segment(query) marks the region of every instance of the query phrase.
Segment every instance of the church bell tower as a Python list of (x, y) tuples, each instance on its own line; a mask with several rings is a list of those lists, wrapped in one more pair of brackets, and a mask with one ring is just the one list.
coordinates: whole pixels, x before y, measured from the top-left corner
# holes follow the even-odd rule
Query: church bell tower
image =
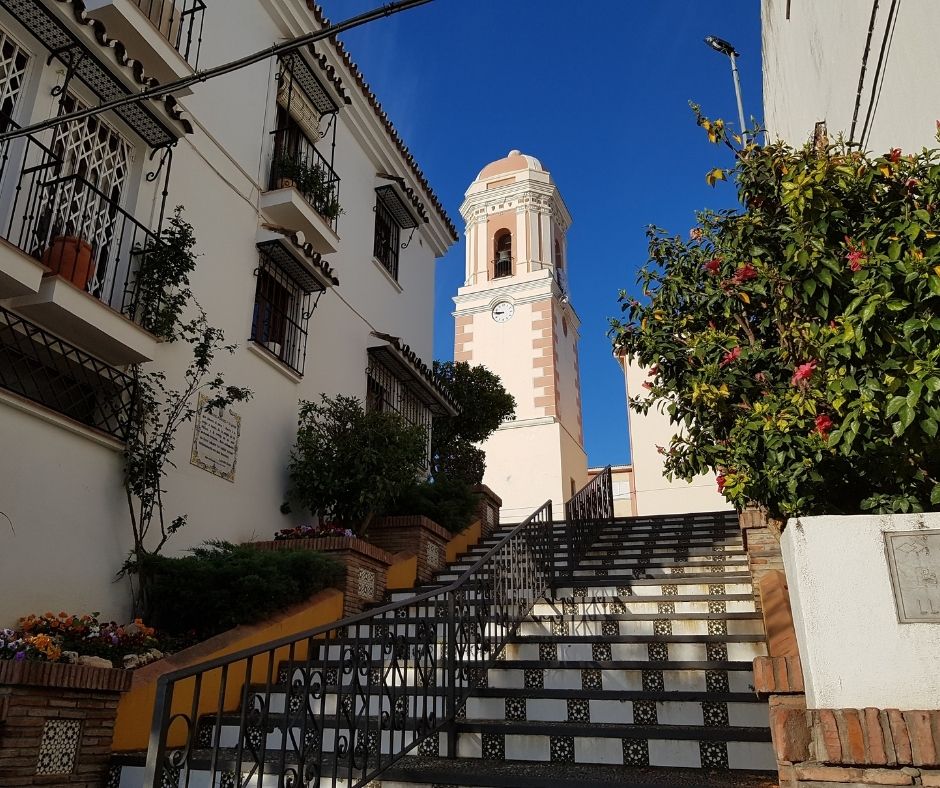
[(552, 499), (556, 518), (562, 514), (564, 502), (587, 481), (587, 461), (584, 449), (578, 356), (579, 320), (571, 303), (566, 276), (568, 264), (566, 234), (572, 219), (549, 172), (534, 157), (512, 150), (507, 157), (484, 167), (467, 191), (460, 210), (466, 224), (466, 278), (455, 299), (455, 360), (483, 365), (499, 376), (516, 401), (516, 419), (504, 423), (481, 447), (486, 453), (487, 470), (483, 481), (504, 499), (501, 517), (507, 522), (520, 521), (548, 499)]

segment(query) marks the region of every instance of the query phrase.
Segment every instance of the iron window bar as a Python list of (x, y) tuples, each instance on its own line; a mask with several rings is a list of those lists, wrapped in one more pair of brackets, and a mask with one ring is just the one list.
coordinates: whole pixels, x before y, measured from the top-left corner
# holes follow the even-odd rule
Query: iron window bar
[(378, 355), (369, 350), (369, 366), (367, 370), (367, 391), (366, 406), (368, 411), (389, 412), (399, 415), (407, 424), (424, 428), (426, 436), (426, 449), (422, 471), (428, 471), (430, 467), (430, 445), (433, 416), (431, 408), (417, 396), (409, 382), (396, 375), (391, 369), (380, 361)]
[[(300, 375), (304, 374), (309, 319), (316, 305), (312, 300), (312, 292), (322, 293), (324, 288), (312, 275), (306, 274), (287, 252), (277, 254), (278, 247), (259, 248), (259, 265), (255, 272), (257, 279), (250, 340)], [(298, 277), (298, 270), (305, 274), (307, 278)]]
[(341, 209), (339, 201), (339, 189), (340, 179), (328, 161), (285, 110), (279, 110), (280, 126), (274, 133), (274, 149), (271, 166), (269, 188), (274, 189), (293, 187), (298, 189), (305, 199), (329, 224), (332, 230), (336, 233)]
[(512, 275), (512, 261), (511, 257), (500, 257), (492, 261), (493, 269), (494, 273), (493, 276), (494, 279), (508, 277)]
[(148, 311), (159, 306), (159, 293), (147, 298), (139, 283), (149, 253), (162, 243), (158, 234), (150, 230), (120, 206), (117, 195), (107, 194), (84, 176), (67, 173), (65, 164), (50, 147), (30, 135), (4, 144), (0, 161), (5, 170), (11, 160), (19, 163), (19, 172), (14, 191), (10, 217), (2, 237), (25, 253), (54, 268), (61, 265), (65, 276), (73, 275), (79, 257), (88, 257), (89, 274), (85, 288), (89, 294), (147, 329), (152, 316)]
[(392, 214), (381, 198), (377, 196), (375, 208), (375, 221), (373, 255), (377, 259), (397, 283), (399, 271), (400, 227)]
[(204, 0), (132, 0), (163, 36), (194, 70), (198, 69), (198, 64), (201, 47), (206, 6)]
[(565, 513), (568, 553), (568, 563), (571, 573), (578, 566), (587, 550), (596, 542), (603, 527), (611, 523), (614, 517), (612, 475), (612, 468), (608, 465), (565, 504)]
[(12, 312), (0, 306), (0, 387), (10, 392), (70, 418), (86, 426), (100, 431), (122, 442), (126, 440), (131, 414), (134, 381), (131, 376), (99, 360)]
[[(170, 783), (189, 786), (194, 771), (208, 771), (208, 785), (217, 785), (224, 773), (233, 774), (237, 786), (262, 785), (266, 776), (284, 785), (327, 785), (343, 779), (350, 788), (361, 788), (430, 737), (446, 730), (449, 755), (456, 755), (456, 721), (458, 710), (535, 604), (552, 585), (553, 539), (552, 509), (550, 500), (507, 534), (453, 582), (445, 586), (332, 623), (164, 675), (158, 680), (144, 785), (154, 788)], [(281, 733), (278, 744), (272, 742), (271, 732)]]

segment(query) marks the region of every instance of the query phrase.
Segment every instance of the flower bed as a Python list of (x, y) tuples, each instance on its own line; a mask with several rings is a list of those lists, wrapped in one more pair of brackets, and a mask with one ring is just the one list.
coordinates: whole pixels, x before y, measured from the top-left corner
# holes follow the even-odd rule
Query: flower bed
[[(271, 541), (248, 543), (252, 548), (263, 550), (310, 550), (328, 554), (346, 566), (345, 575), (335, 586), (344, 592), (344, 615), (352, 615), (361, 611), (366, 607), (383, 601), (387, 582), (387, 572), (392, 560), (391, 554), (378, 547), (353, 536), (337, 535), (311, 537), (293, 536), (285, 538), (277, 536)], [(294, 532), (300, 529), (286, 529)]]

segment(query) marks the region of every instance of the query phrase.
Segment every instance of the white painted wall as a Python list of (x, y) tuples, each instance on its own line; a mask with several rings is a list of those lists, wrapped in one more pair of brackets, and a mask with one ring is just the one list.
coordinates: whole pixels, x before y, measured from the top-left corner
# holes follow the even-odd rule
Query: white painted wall
[[(817, 121), (826, 120), (832, 138), (851, 129), (863, 54), (871, 18), (871, 2), (853, 0), (762, 0), (764, 115), (770, 136), (798, 145), (808, 140)], [(940, 27), (940, 5), (934, 0), (906, 0), (898, 5), (897, 20), (886, 58), (867, 149), (882, 154), (892, 147), (918, 151), (922, 146), (935, 147), (935, 122), (940, 116), (940, 84), (935, 77), (940, 70), (940, 49), (936, 45), (936, 32)], [(875, 22), (856, 136), (859, 140), (872, 90), (891, 3), (881, 3)]]
[[(269, 536), (292, 522), (279, 513), (286, 486), (286, 465), (296, 429), (298, 399), (316, 399), (321, 392), (364, 397), (368, 346), (380, 343), (369, 335), (373, 329), (399, 336), (428, 363), (432, 362), (435, 258), (446, 250), (442, 221), (435, 215), (430, 226), (422, 224), (408, 249), (401, 252), (399, 288), (371, 260), (377, 171), (399, 173), (421, 194), (415, 179), (350, 75), (339, 69), (354, 105), (340, 110), (335, 167), (342, 180), (340, 190), (339, 251), (326, 257), (340, 280), (340, 286), (324, 293), (309, 323), (305, 376), (298, 382), (248, 348), (258, 260), (254, 237), (262, 221), (257, 200), (266, 180), (269, 134), (273, 127), (274, 69), (264, 62), (231, 79), (199, 85), (183, 102), (198, 129), (179, 143), (174, 156), (168, 205), (185, 204), (185, 218), (193, 224), (200, 256), (191, 284), (211, 323), (239, 346), (235, 356), (220, 356), (217, 365), (230, 383), (251, 387), (255, 398), (237, 408), (243, 419), (235, 484), (227, 482), (189, 464), (193, 425), (181, 429), (165, 496), (168, 515), (187, 514), (190, 523), (167, 546), (170, 555), (212, 538), (237, 542)], [(43, 418), (0, 401), (0, 509), (13, 519), (15, 534), (0, 517), (0, 628), (31, 612), (100, 611), (105, 618), (127, 620), (130, 601), (125, 586), (112, 581), (130, 547), (130, 528), (123, 491), (120, 449), (65, 428), (63, 419), (47, 412)], [(268, 45), (290, 33), (276, 9), (293, 8), (297, 33), (316, 25), (303, 0), (226, 0), (223, 14), (210, 7), (205, 26), (202, 64), (207, 65)], [(141, 221), (154, 224), (156, 187), (141, 180), (148, 151), (140, 144), (137, 152), (138, 174), (127, 203)], [(52, 110), (48, 92), (57, 75), (37, 56), (28, 118), (46, 118)], [(189, 359), (188, 346), (163, 344), (152, 367), (165, 369), (169, 385), (177, 385)], [(17, 28), (5, 13), (0, 13), (0, 26)], [(0, 185), (0, 202), (10, 183)]]
[(884, 543), (884, 532), (940, 528), (940, 513), (922, 515), (809, 517), (789, 521), (781, 543), (805, 681), (808, 708), (863, 708), (940, 709), (940, 624), (899, 624), (897, 616)]
[[(676, 432), (675, 425), (670, 423), (668, 415), (654, 408), (643, 416), (628, 407), (628, 427), (636, 495), (637, 515), (669, 514), (728, 510), (730, 506), (723, 496), (718, 493), (715, 474), (699, 476), (689, 483), (677, 479), (669, 480), (664, 473), (664, 456), (658, 452), (657, 446), (668, 448), (671, 438)], [(644, 393), (643, 383), (648, 380), (647, 369), (629, 363), (624, 366), (627, 397), (640, 396)]]

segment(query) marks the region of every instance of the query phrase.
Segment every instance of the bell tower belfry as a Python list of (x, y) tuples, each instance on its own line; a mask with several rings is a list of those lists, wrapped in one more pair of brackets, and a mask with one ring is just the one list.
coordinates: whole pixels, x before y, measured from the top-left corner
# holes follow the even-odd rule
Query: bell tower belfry
[(559, 517), (564, 502), (587, 481), (587, 459), (584, 449), (578, 357), (579, 319), (571, 304), (567, 281), (567, 232), (572, 219), (549, 172), (534, 158), (514, 150), (505, 158), (487, 165), (467, 190), (461, 212), (466, 224), (466, 278), (455, 299), (455, 360), (483, 365), (498, 375), (517, 402), (515, 420), (504, 423), (481, 447), (486, 453), (487, 468), (484, 482), (503, 498), (502, 518), (509, 522), (521, 520), (550, 498)]

